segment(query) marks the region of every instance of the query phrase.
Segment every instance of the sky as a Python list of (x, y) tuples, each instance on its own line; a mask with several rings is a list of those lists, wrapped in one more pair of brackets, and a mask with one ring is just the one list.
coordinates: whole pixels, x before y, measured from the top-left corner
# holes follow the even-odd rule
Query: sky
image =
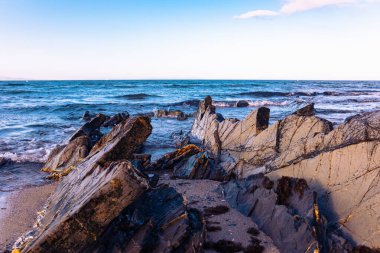
[(189, 1), (167, 0), (10, 0), (0, 0), (0, 79), (53, 80), (80, 79), (259, 79), (380, 80), (380, 0), (195, 0)]

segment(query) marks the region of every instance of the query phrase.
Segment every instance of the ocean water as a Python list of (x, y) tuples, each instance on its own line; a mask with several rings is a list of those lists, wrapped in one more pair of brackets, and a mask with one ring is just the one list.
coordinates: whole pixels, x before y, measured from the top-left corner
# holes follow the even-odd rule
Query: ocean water
[[(218, 111), (226, 117), (243, 118), (252, 110), (264, 105), (271, 109), (271, 122), (280, 119), (308, 103), (314, 102), (318, 116), (325, 118), (337, 124), (343, 122), (345, 118), (358, 113), (380, 109), (380, 81), (292, 81), (216, 80), (165, 80), (121, 81), (0, 81), (0, 157), (4, 157), (18, 163), (44, 162), (49, 152), (55, 145), (64, 143), (71, 134), (84, 123), (81, 117), (86, 110), (93, 114), (100, 113), (111, 115), (121, 112), (127, 112), (131, 114), (152, 112), (157, 109), (178, 109), (188, 113), (195, 112), (200, 99), (208, 95), (212, 96)], [(178, 121), (174, 119), (152, 118), (152, 124), (154, 129), (146, 144), (147, 150), (157, 157), (164, 153), (174, 149), (171, 134), (181, 130), (187, 131), (191, 129), (192, 117), (185, 121)], [(10, 169), (0, 167), (0, 186), (3, 182), (3, 189), (9, 190), (9, 185), (15, 184), (12, 180), (17, 180), (17, 169)], [(238, 100), (245, 100), (249, 101), (249, 107), (238, 109), (235, 105)], [(8, 187), (4, 187), (5, 177), (8, 183)], [(9, 173), (16, 176), (10, 178)]]

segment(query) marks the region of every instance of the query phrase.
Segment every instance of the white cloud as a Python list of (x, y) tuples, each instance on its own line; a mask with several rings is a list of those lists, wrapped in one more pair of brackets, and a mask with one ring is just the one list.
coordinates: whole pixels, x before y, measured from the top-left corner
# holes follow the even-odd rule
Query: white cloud
[(315, 9), (321, 8), (329, 6), (334, 6), (347, 4), (362, 3), (371, 3), (380, 2), (380, 0), (290, 0), (281, 7), (279, 11), (263, 10), (257, 10), (248, 12), (234, 17), (236, 19), (247, 19), (257, 17), (277, 16), (282, 15), (290, 15), (298, 12), (302, 12), (310, 10)]
[(256, 10), (254, 11), (249, 12), (233, 17), (236, 19), (246, 19), (256, 17), (272, 16), (276, 16), (280, 14), (277, 12), (272, 11), (268, 10)]

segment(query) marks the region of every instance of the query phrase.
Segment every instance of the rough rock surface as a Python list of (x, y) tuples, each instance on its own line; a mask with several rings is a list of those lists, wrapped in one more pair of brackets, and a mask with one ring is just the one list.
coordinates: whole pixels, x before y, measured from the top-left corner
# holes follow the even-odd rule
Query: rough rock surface
[[(275, 253), (279, 252), (277, 248), (269, 237), (259, 229), (255, 222), (238, 211), (230, 207), (223, 197), (222, 193), (218, 190), (219, 182), (208, 180), (184, 180), (180, 179), (174, 180), (162, 179), (161, 182), (175, 188), (177, 192), (181, 193), (186, 201), (188, 208), (196, 209), (202, 212), (205, 219), (207, 232), (203, 246), (203, 252), (209, 253), (213, 252), (234, 252)], [(239, 249), (232, 251), (231, 248)]]
[(211, 97), (207, 97), (204, 101), (201, 101), (198, 110), (197, 116), (192, 127), (192, 134), (199, 139), (203, 141), (205, 148), (212, 152), (213, 154), (227, 173), (234, 173), (240, 177), (244, 177), (262, 172), (262, 166), (276, 157), (281, 153), (300, 140), (315, 136), (320, 133), (328, 133), (332, 127), (331, 123), (326, 120), (313, 116), (302, 116), (302, 114), (310, 114), (314, 107), (310, 106), (306, 109), (301, 109), (302, 112), (291, 115), (280, 121), (268, 127), (269, 117), (269, 109), (263, 107), (253, 111), (242, 121), (234, 119), (225, 119), (221, 116), (215, 113), (215, 107), (213, 106)]
[[(202, 140), (206, 149), (220, 157), (219, 164), (225, 171), (234, 173), (241, 178), (260, 173), (267, 173), (271, 179), (276, 179), (286, 176), (305, 179), (311, 188), (318, 192), (322, 212), (328, 219), (329, 223), (334, 224), (342, 228), (346, 238), (350, 239), (355, 244), (361, 244), (371, 247), (380, 247), (380, 229), (378, 225), (380, 218), (380, 190), (379, 183), (380, 153), (380, 111), (366, 113), (348, 118), (346, 122), (333, 129), (332, 124), (326, 120), (314, 116), (315, 112), (313, 103), (297, 111), (293, 114), (259, 131), (255, 124), (249, 124), (249, 130), (245, 131), (230, 127), (241, 123), (233, 119), (217, 120), (222, 118), (215, 113), (211, 98), (208, 97), (200, 103), (197, 116), (191, 133)], [(231, 136), (228, 142), (225, 136)], [(260, 115), (259, 110), (255, 115)], [(254, 113), (251, 113), (245, 121)]]
[(55, 192), (49, 199), (49, 204), (39, 229), (34, 232), (34, 239), (27, 247), (26, 252), (73, 252), (82, 251), (89, 245), (93, 243), (104, 230), (110, 221), (116, 217), (120, 212), (148, 188), (147, 177), (133, 167), (131, 163), (125, 160), (133, 157), (134, 150), (143, 143), (150, 134), (152, 129), (149, 118), (143, 117), (126, 119), (98, 142), (86, 159), (76, 166), (69, 175), (62, 180)]
[(273, 182), (267, 177), (261, 175), (257, 175), (244, 180), (235, 180), (222, 184), (223, 193), (229, 204), (247, 216), (251, 217), (262, 231), (272, 238), (273, 242), (281, 252), (317, 252), (347, 252), (343, 249), (352, 246), (345, 240), (336, 234), (327, 233), (324, 217), (321, 217), (315, 195), (309, 188), (305, 180), (301, 179), (293, 179), (285, 177)]
[(208, 152), (201, 149), (194, 144), (190, 144), (173, 152), (167, 154), (153, 163), (145, 167), (145, 171), (150, 171), (155, 172), (165, 170), (169, 170), (173, 173), (173, 177), (177, 178), (190, 179), (204, 179), (223, 180), (229, 177), (220, 168), (216, 166), (214, 158), (210, 156)]
[(98, 114), (97, 116), (90, 121), (86, 123), (71, 136), (67, 144), (58, 146), (51, 151), (47, 160), (42, 170), (51, 173), (50, 178), (58, 179), (66, 175), (79, 163), (88, 155), (92, 147), (100, 138), (102, 134), (100, 133), (99, 128), (103, 123), (106, 117), (102, 114)]
[(126, 113), (119, 113), (106, 120), (103, 124), (104, 127), (112, 127), (120, 123), (124, 120), (130, 117), (128, 112)]
[(314, 157), (302, 160), (298, 162), (274, 171), (268, 174), (269, 177), (276, 178), (283, 176), (287, 176), (303, 178), (310, 184), (311, 188), (319, 192), (321, 196), (320, 201), (322, 204), (321, 209), (330, 222), (336, 223), (341, 227), (348, 237), (350, 237), (358, 244), (362, 244), (371, 247), (380, 247), (380, 230), (379, 226), (380, 216), (380, 141), (370, 141), (351, 145), (331, 151), (321, 153)]
[(165, 110), (159, 109), (154, 111), (154, 117), (161, 118), (175, 118), (179, 120), (185, 120), (189, 117), (185, 113), (179, 110)]
[(183, 198), (175, 189), (164, 185), (162, 185), (154, 189), (148, 190), (143, 194), (134, 202), (122, 211), (120, 215), (115, 218), (94, 244), (84, 252), (158, 252), (200, 252), (201, 246), (205, 236), (205, 225), (201, 213), (196, 210), (187, 207)]
[(97, 131), (102, 125), (106, 119), (106, 116), (102, 114), (99, 114), (90, 121), (86, 123), (79, 129), (73, 134), (69, 140), (69, 142), (72, 141), (78, 137), (83, 136), (87, 136), (91, 138), (92, 140), (92, 136), (97, 135), (98, 135), (98, 132)]
[(40, 225), (40, 229), (36, 231), (35, 237), (22, 252), (74, 252), (83, 251), (94, 242), (112, 220), (127, 206), (140, 196), (148, 186), (146, 179), (127, 161), (121, 161), (112, 163), (105, 167), (99, 166), (94, 167), (81, 165), (63, 180), (53, 195), (49, 198), (48, 207)]

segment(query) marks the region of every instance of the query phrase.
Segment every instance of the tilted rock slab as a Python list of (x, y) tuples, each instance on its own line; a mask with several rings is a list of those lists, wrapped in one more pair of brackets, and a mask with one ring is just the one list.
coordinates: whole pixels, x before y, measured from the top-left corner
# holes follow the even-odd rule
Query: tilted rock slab
[(50, 173), (52, 178), (58, 179), (66, 175), (89, 154), (91, 149), (94, 144), (93, 135), (97, 133), (100, 126), (102, 125), (106, 118), (104, 114), (99, 114), (93, 119), (89, 122), (86, 123), (71, 136), (69, 140), (68, 144), (58, 146), (52, 150), (42, 170)]
[(283, 120), (277, 122), (268, 127), (269, 117), (269, 109), (264, 107), (251, 112), (245, 119), (241, 121), (234, 119), (225, 119), (220, 115), (216, 114), (211, 97), (207, 97), (204, 101), (201, 101), (199, 107), (196, 118), (192, 127), (192, 134), (203, 142), (206, 149), (210, 150), (220, 163), (220, 166), (229, 173), (234, 173), (240, 177), (246, 177), (252, 174), (256, 174), (263, 171), (263, 166), (269, 161), (277, 157), (279, 153), (286, 151), (290, 147), (302, 139), (313, 137), (318, 134), (331, 132), (332, 124), (326, 120), (313, 116), (313, 105), (308, 106), (287, 117)]
[(35, 232), (34, 238), (27, 246), (24, 252), (75, 252), (82, 251), (94, 242), (112, 220), (127, 206), (140, 196), (149, 187), (145, 175), (135, 169), (129, 161), (124, 160), (132, 156), (136, 148), (143, 143), (150, 134), (152, 129), (149, 118), (143, 117), (129, 119), (116, 127), (96, 145), (89, 156), (74, 169), (68, 176), (64, 178), (48, 201), (49, 205), (39, 227)]
[(330, 222), (339, 224), (348, 237), (350, 237), (358, 244), (362, 244), (371, 247), (380, 247), (380, 141), (370, 141), (351, 145), (331, 151), (324, 152), (314, 157), (302, 160), (298, 162), (274, 171), (268, 174), (269, 177), (274, 179), (284, 176), (303, 178), (307, 181), (311, 188), (318, 191), (321, 195), (320, 200), (322, 210)]
[(205, 225), (202, 215), (196, 210), (188, 208), (182, 196), (174, 188), (163, 185), (156, 188), (148, 190), (126, 208), (112, 221), (104, 232), (93, 245), (83, 252), (94, 252), (98, 253), (115, 252), (155, 252), (159, 253), (164, 252), (186, 252), (190, 253), (201, 252), (202, 243), (205, 236)]
[[(326, 233), (326, 225), (319, 213), (314, 194), (309, 188), (305, 180), (301, 179), (295, 179), (284, 177), (274, 182), (261, 175), (257, 175), (244, 180), (233, 180), (223, 184), (221, 187), (228, 203), (245, 215), (251, 217), (261, 230), (271, 238), (273, 242), (281, 252), (292, 252), (296, 253), (315, 252), (343, 252), (345, 240), (341, 237), (340, 240), (334, 240), (334, 248), (329, 248), (325, 241), (332, 241)], [(338, 249), (338, 251), (331, 251)]]

